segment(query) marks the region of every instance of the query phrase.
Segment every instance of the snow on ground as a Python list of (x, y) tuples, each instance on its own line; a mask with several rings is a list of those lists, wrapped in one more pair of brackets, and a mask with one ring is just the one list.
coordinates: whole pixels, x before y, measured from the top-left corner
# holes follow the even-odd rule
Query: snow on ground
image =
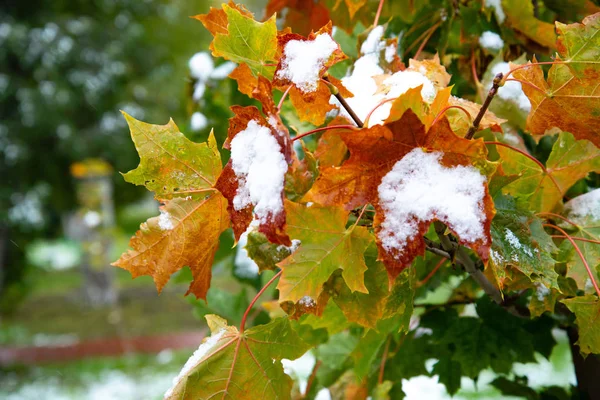
[(483, 208), (483, 200), (485, 193), (484, 183), (487, 179), (471, 166), (444, 167), (439, 163), (442, 153), (438, 152), (427, 153), (417, 147), (395, 164), (393, 168), (383, 179), (378, 189), (379, 203), (385, 214), (378, 236), (384, 248), (389, 251), (394, 250), (401, 252), (409, 239), (418, 234), (418, 223), (436, 217), (448, 224), (463, 241), (474, 242), (485, 237), (483, 224), (485, 219)]
[[(396, 98), (410, 89), (423, 85), (421, 93), (425, 101), (431, 103), (435, 97), (437, 91), (433, 83), (419, 71), (410, 68), (395, 73), (383, 81), (383, 85), (388, 87), (387, 93), (380, 93), (374, 78), (379, 75), (383, 75), (384, 71), (379, 64), (380, 51), (385, 50), (386, 60), (392, 60), (396, 50), (395, 46), (387, 45), (383, 37), (384, 30), (383, 26), (377, 26), (371, 32), (361, 47), (361, 57), (355, 62), (352, 74), (342, 79), (343, 85), (355, 95), (350, 98), (346, 99), (351, 108), (355, 111), (359, 118), (364, 121), (370, 112), (383, 100)], [(382, 123), (388, 117), (391, 110), (392, 101), (378, 107), (369, 119), (369, 127)], [(338, 105), (337, 100), (333, 95), (329, 103)]]
[(320, 78), (319, 74), (324, 65), (329, 59), (335, 50), (338, 49), (338, 44), (326, 33), (322, 33), (313, 40), (308, 41), (300, 40), (291, 40), (287, 42), (284, 48), (284, 55), (281, 61), (282, 68), (278, 71), (277, 76), (282, 79), (287, 79), (295, 84), (302, 92), (307, 93), (316, 91), (318, 82)]
[(255, 206), (254, 212), (258, 220), (262, 223), (268, 223), (270, 218), (283, 210), (283, 203), (281, 197), (284, 185), (284, 180), (288, 167), (280, 146), (267, 127), (260, 125), (252, 119), (248, 124), (246, 129), (238, 133), (231, 141), (231, 153), (232, 167), (238, 180), (239, 186), (233, 201), (235, 210), (241, 210), (251, 204)]
[(191, 124), (191, 129), (194, 131), (199, 131), (207, 127), (208, 125), (208, 120), (206, 116), (200, 112), (194, 112), (191, 117), (190, 126)]
[(503, 23), (506, 17), (502, 5), (502, 0), (485, 0), (485, 6), (489, 8), (493, 8), (497, 19), (498, 23)]
[(491, 52), (497, 52), (501, 50), (504, 46), (504, 42), (501, 37), (497, 33), (490, 31), (486, 31), (480, 36), (479, 41), (481, 47)]
[(584, 218), (588, 216), (591, 216), (593, 220), (600, 220), (600, 189), (596, 189), (574, 198), (565, 204), (565, 210), (571, 215), (577, 217)]

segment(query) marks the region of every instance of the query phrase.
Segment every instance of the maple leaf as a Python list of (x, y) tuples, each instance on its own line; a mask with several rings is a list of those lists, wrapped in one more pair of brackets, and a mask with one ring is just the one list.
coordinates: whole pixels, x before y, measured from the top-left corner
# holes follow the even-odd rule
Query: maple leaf
[(256, 77), (252, 73), (252, 72), (246, 63), (242, 63), (235, 68), (231, 73), (229, 77), (237, 82), (238, 86), (238, 90), (243, 93), (250, 97), (253, 97), (253, 92), (257, 87), (258, 81)]
[[(399, 120), (385, 125), (376, 125), (371, 128), (361, 130), (360, 134), (349, 132), (340, 134), (350, 152), (350, 158), (340, 167), (324, 168), (313, 187), (304, 198), (305, 201), (312, 201), (325, 205), (341, 205), (349, 210), (368, 203), (374, 204), (376, 208), (375, 227), (378, 236), (382, 234), (387, 237), (391, 231), (381, 227), (390, 209), (382, 205), (379, 192), (383, 177), (405, 156), (413, 151), (435, 152), (440, 158), (440, 168), (458, 169), (471, 168), (474, 174), (479, 174), (472, 165), (478, 166), (487, 174), (491, 172), (486, 160), (487, 151), (481, 140), (468, 140), (458, 137), (451, 131), (447, 119), (442, 118), (426, 132), (424, 125), (410, 108)], [(427, 218), (414, 216), (415, 221), (407, 220), (406, 224), (417, 228), (406, 240), (404, 250), (392, 250), (383, 246), (381, 237), (377, 238), (380, 248), (380, 257), (385, 261), (391, 280), (418, 255), (423, 254), (425, 246), (421, 236), (426, 232), (429, 225), (435, 218), (448, 221), (443, 212), (431, 212)], [(493, 203), (484, 183), (480, 188), (482, 197), (476, 208), (480, 210), (482, 229), (478, 240), (470, 241), (464, 240), (460, 241), (474, 248), (485, 261), (489, 257), (489, 228), (493, 214)], [(458, 229), (460, 225), (453, 225), (450, 229)], [(445, 199), (440, 198), (440, 207)], [(470, 235), (463, 231), (465, 238)]]
[(553, 210), (559, 206), (564, 195), (571, 186), (591, 172), (600, 170), (600, 150), (588, 141), (584, 140), (576, 140), (570, 133), (562, 132), (553, 146), (545, 166), (515, 151), (499, 146), (497, 148), (504, 171), (509, 175), (519, 175), (518, 179), (504, 187), (503, 191), (516, 197), (527, 198), (531, 210), (544, 212)]
[(582, 354), (600, 354), (600, 300), (594, 295), (588, 295), (574, 298), (561, 301), (568, 307), (570, 311), (574, 313), (576, 318), (575, 322), (578, 328), (579, 338), (576, 344), (578, 344)]
[(213, 35), (214, 39), (210, 46), (213, 55), (241, 64), (246, 64), (255, 76), (260, 74), (266, 77), (272, 77), (274, 68), (268, 64), (274, 63), (277, 59), (277, 30), (274, 16), (263, 23), (255, 21), (250, 13), (243, 8), (231, 3), (222, 5), (222, 10), (211, 9), (208, 14), (196, 16)]
[(219, 243), (219, 236), (229, 225), (225, 199), (213, 186), (221, 170), (221, 162), (215, 139), (211, 133), (208, 143), (197, 144), (187, 140), (172, 121), (162, 126), (143, 123), (125, 114), (133, 140), (140, 155), (140, 166), (124, 175), (128, 182), (145, 186), (156, 193), (156, 198), (164, 202), (160, 216), (149, 219), (130, 241), (131, 250), (122, 255), (113, 265), (123, 268), (131, 272), (132, 276), (151, 275), (160, 293), (172, 274), (185, 266), (190, 266), (194, 279), (187, 293), (193, 293), (196, 297), (205, 299), (210, 283), (212, 262)]
[(543, 286), (539, 288), (541, 293), (550, 292), (550, 288), (558, 289), (557, 274), (554, 269), (556, 262), (550, 255), (558, 250), (549, 235), (544, 231), (541, 220), (525, 208), (518, 205), (514, 199), (505, 195), (500, 195), (494, 198), (496, 213), (491, 225), (492, 247), (489, 265), (499, 286), (503, 287), (503, 281), (506, 277), (506, 272), (510, 266), (520, 271), (532, 280)]
[[(595, 279), (600, 281), (600, 244), (597, 243), (600, 241), (600, 189), (596, 189), (592, 191), (574, 198), (565, 204), (565, 216), (576, 225), (564, 224), (565, 228), (571, 230), (570, 234), (586, 240), (576, 242), (584, 258), (590, 263), (590, 267), (596, 270)], [(593, 292), (593, 287), (586, 269), (581, 259), (575, 251), (572, 245), (568, 240), (564, 240), (560, 247), (567, 252), (568, 256), (567, 264), (568, 264), (567, 276), (573, 278), (581, 290)]]
[(578, 139), (588, 140), (600, 148), (600, 117), (600, 89), (597, 84), (600, 73), (598, 66), (600, 55), (597, 50), (600, 43), (598, 32), (600, 28), (600, 12), (584, 19), (582, 24), (578, 23), (567, 25), (556, 22), (556, 27), (559, 34), (557, 45), (560, 56), (560, 64), (555, 64), (549, 69), (547, 82), (540, 66), (536, 65), (517, 70), (512, 74), (517, 78), (530, 84), (523, 85), (523, 90), (532, 103), (532, 109), (527, 119), (527, 128), (533, 135), (542, 135), (547, 131), (555, 127), (571, 133)]
[(522, 34), (531, 41), (538, 43), (546, 48), (554, 49), (556, 37), (553, 25), (549, 23), (541, 21), (535, 17), (533, 4), (529, 2), (517, 0), (503, 0), (502, 8), (506, 14), (506, 24)]
[(299, 248), (289, 257), (278, 264), (283, 271), (278, 287), (280, 291), (280, 300), (296, 302), (304, 298), (315, 303), (323, 291), (323, 285), (338, 268), (342, 268), (342, 275), (345, 281), (352, 291), (367, 292), (364, 282), (364, 273), (367, 269), (364, 259), (364, 253), (369, 244), (373, 240), (371, 235), (365, 227), (355, 226), (345, 229), (349, 214), (341, 208), (335, 207), (322, 207), (315, 205), (309, 207), (286, 200), (286, 211), (288, 220), (287, 233), (293, 238), (301, 241)]
[[(324, 167), (336, 167), (340, 165), (345, 158), (348, 151), (347, 147), (339, 134), (345, 131), (341, 129), (332, 129), (324, 132), (319, 139), (316, 149), (313, 156), (318, 160), (319, 166)], [(346, 119), (342, 117), (338, 117), (331, 121), (330, 126), (340, 125), (346, 123)]]
[(228, 134), (224, 147), (232, 150), (232, 156), (214, 185), (227, 199), (233, 229), (236, 240), (246, 231), (253, 218), (253, 209), (259, 221), (259, 231), (265, 234), (271, 242), (288, 246), (292, 244), (284, 230), (286, 219), (283, 205), (284, 193), (284, 181), (293, 150), (286, 130), (283, 134), (268, 122), (265, 119), (257, 108), (253, 106), (248, 107), (232, 106), (235, 116), (230, 119)]
[(240, 333), (237, 328), (227, 325), (226, 320), (214, 315), (207, 315), (206, 319), (211, 330), (211, 336), (207, 338), (186, 364), (180, 374), (174, 381), (174, 385), (165, 395), (165, 399), (192, 399), (209, 398), (251, 400), (258, 398), (269, 400), (291, 399), (292, 380), (284, 372), (280, 359), (295, 359), (301, 356), (309, 347), (292, 328), (287, 318), (276, 319), (267, 324), (257, 326)]
[(281, 13), (284, 19), (283, 26), (290, 27), (293, 31), (303, 35), (307, 35), (311, 32), (320, 28), (329, 22), (329, 10), (318, 2), (301, 0), (270, 0), (266, 6), (265, 16), (269, 17), (276, 13)]

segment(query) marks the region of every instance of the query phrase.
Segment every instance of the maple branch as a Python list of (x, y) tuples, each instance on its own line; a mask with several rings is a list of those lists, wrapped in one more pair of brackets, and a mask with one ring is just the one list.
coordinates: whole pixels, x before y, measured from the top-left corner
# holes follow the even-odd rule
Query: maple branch
[(380, 0), (379, 4), (375, 17), (373, 24), (374, 27), (378, 26), (378, 22), (382, 11), (383, 5), (385, 0)]
[(331, 92), (345, 109), (352, 118), (356, 124), (359, 128), (363, 128), (364, 124), (363, 123), (354, 111), (346, 101), (340, 93), (338, 88), (329, 81), (327, 75), (324, 75), (322, 79), (328, 86)]
[(479, 112), (468, 131), (465, 137), (467, 139), (472, 139), (479, 127), (479, 125), (491, 103), (491, 102), (498, 91), (498, 88), (502, 85), (503, 73), (499, 73), (494, 77), (492, 86), (489, 91), (487, 96)]
[(290, 85), (285, 91), (282, 96), (278, 104), (277, 109), (277, 113), (279, 113), (280, 112), (284, 101), (287, 96), (293, 85)]
[(451, 241), (445, 234), (446, 226), (437, 220), (434, 225), (437, 234), (440, 240), (440, 244), (450, 257), (446, 257), (454, 263), (453, 256), (456, 256), (456, 260), (482, 288), (486, 294), (492, 298), (498, 305), (503, 305), (503, 298), (501, 293), (487, 278), (476, 265), (466, 252), (463, 247)]
[(280, 277), (283, 271), (281, 269), (279, 272), (274, 275), (256, 295), (251, 301), (242, 318), (239, 331), (241, 333), (243, 333), (245, 328), (245, 324), (249, 313), (256, 302), (259, 298), (266, 290), (276, 279)]
[(292, 137), (292, 142), (312, 134), (323, 131), (335, 129), (348, 129), (352, 130), (356, 129), (356, 127), (352, 125), (334, 125), (330, 126), (324, 127), (313, 129), (315, 130), (308, 131), (302, 134), (298, 135), (293, 138)]
[(383, 382), (384, 373), (385, 365), (387, 360), (391, 338), (391, 336), (388, 336), (384, 350), (382, 357), (382, 360), (380, 366), (378, 378), (378, 384), (384, 383)]
[(561, 228), (553, 224), (542, 224), (545, 226), (557, 230), (563, 234), (571, 243), (580, 257), (583, 264), (586, 269), (590, 279), (597, 294), (600, 298), (600, 288), (599, 288), (593, 273), (588, 264), (584, 256), (579, 247), (569, 234)]

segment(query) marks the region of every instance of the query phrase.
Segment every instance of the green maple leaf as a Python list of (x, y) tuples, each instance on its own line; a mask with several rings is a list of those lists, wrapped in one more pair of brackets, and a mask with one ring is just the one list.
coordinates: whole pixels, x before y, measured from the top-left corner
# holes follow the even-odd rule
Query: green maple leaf
[(445, 385), (446, 389), (450, 395), (454, 395), (460, 388), (461, 384), (461, 379), (462, 375), (461, 364), (455, 361), (448, 357), (444, 357), (439, 360), (433, 367), (432, 373), (439, 376), (439, 382)]
[(579, 333), (579, 339), (577, 343), (580, 347), (581, 353), (586, 354), (592, 353), (596, 354), (600, 354), (600, 301), (595, 295), (588, 295), (586, 296), (573, 298), (561, 301), (576, 315), (575, 323), (577, 324)]
[(280, 360), (284, 358), (296, 359), (306, 352), (309, 347), (294, 331), (286, 318), (276, 319), (267, 324), (254, 327), (241, 333), (235, 327), (227, 326), (226, 321), (216, 315), (208, 315), (206, 319), (211, 330), (211, 337), (207, 338), (198, 351), (186, 364), (171, 390), (165, 395), (166, 399), (206, 399), (210, 398), (244, 400), (265, 399), (281, 400), (291, 398), (292, 381), (284, 372)]
[(364, 273), (367, 269), (364, 259), (364, 251), (373, 240), (372, 236), (365, 227), (353, 226), (347, 229), (348, 213), (341, 208), (333, 207), (307, 206), (287, 201), (285, 206), (287, 217), (287, 232), (290, 237), (301, 241), (299, 248), (289, 257), (278, 264), (283, 270), (278, 286), (280, 293), (280, 301), (289, 301), (296, 302), (306, 296), (316, 301), (321, 293), (323, 285), (337, 269), (341, 268), (343, 277), (347, 285), (354, 291), (367, 292), (364, 282)]
[(153, 125), (135, 119), (127, 114), (123, 113), (130, 129), (132, 138), (140, 157), (139, 167), (123, 175), (126, 181), (138, 185), (143, 185), (149, 190), (155, 192), (157, 200), (165, 200), (177, 197), (186, 197), (190, 196), (195, 199), (201, 198), (215, 191), (213, 186), (222, 170), (221, 160), (214, 135), (210, 135), (208, 143), (195, 143), (186, 138), (171, 119), (166, 125)]
[(506, 277), (507, 268), (512, 267), (520, 271), (532, 280), (549, 288), (553, 287), (558, 289), (557, 274), (554, 269), (555, 261), (550, 254), (558, 250), (549, 235), (544, 231), (541, 220), (524, 207), (518, 205), (514, 199), (508, 196), (500, 195), (494, 198), (496, 213), (491, 225), (492, 247), (489, 265), (498, 283), (502, 286), (502, 282)]
[[(571, 230), (570, 235), (591, 241), (584, 241), (576, 240), (576, 243), (585, 259), (588, 263), (592, 271), (596, 270), (595, 279), (600, 281), (600, 243), (600, 212), (598, 212), (600, 205), (595, 200), (600, 189), (597, 189), (592, 192), (577, 197), (566, 203), (565, 208), (566, 217), (572, 222), (576, 224), (575, 226), (564, 224), (564, 228)], [(567, 276), (573, 278), (580, 289), (592, 292), (593, 288), (588, 283), (590, 278), (583, 262), (573, 247), (570, 241), (564, 240), (560, 247), (568, 254), (567, 266), (568, 264)], [(590, 206), (589, 210), (579, 210), (577, 204), (587, 200)]]
[(217, 33), (214, 38), (212, 45), (214, 49), (213, 55), (220, 56), (237, 63), (246, 63), (255, 76), (259, 74), (271, 79), (276, 67), (266, 65), (276, 63), (277, 49), (277, 28), (275, 22), (275, 15), (263, 23), (257, 22), (252, 18), (225, 4), (222, 5), (227, 17), (227, 33)]
[(129, 270), (133, 277), (151, 275), (158, 290), (162, 290), (172, 274), (185, 266), (190, 266), (194, 280), (187, 291), (204, 300), (210, 284), (212, 263), (219, 244), (219, 236), (229, 225), (226, 200), (213, 186), (222, 169), (220, 156), (214, 136), (210, 135), (207, 143), (193, 143), (186, 138), (172, 121), (165, 125), (146, 124), (125, 114), (133, 140), (140, 155), (140, 166), (124, 175), (128, 182), (145, 186), (156, 193), (156, 198), (164, 203), (161, 209), (161, 216), (152, 218), (142, 225), (130, 242), (132, 249), (122, 255), (113, 265)]
[(269, 242), (264, 234), (256, 231), (251, 231), (247, 237), (247, 243), (245, 247), (248, 253), (248, 255), (259, 267), (260, 271), (267, 270), (274, 270), (277, 268), (277, 264), (283, 260), (291, 254), (290, 248)]
[(600, 170), (600, 150), (587, 140), (576, 140), (569, 132), (561, 132), (553, 147), (544, 169), (538, 164), (527, 157), (512, 150), (498, 146), (497, 150), (500, 155), (503, 168), (506, 175), (519, 175), (520, 178), (504, 187), (503, 191), (517, 197), (528, 199), (531, 211), (552, 211), (559, 206), (563, 197), (569, 188), (579, 180), (585, 177), (591, 172)]
[(364, 257), (368, 268), (364, 275), (364, 280), (368, 293), (353, 291), (348, 287), (339, 273), (334, 274), (330, 280), (326, 285), (326, 290), (331, 293), (332, 299), (339, 307), (348, 320), (369, 328), (376, 328), (378, 321), (384, 317), (386, 303), (389, 293), (389, 280), (385, 266), (382, 262), (377, 261), (377, 250), (375, 246), (369, 246), (365, 253)]

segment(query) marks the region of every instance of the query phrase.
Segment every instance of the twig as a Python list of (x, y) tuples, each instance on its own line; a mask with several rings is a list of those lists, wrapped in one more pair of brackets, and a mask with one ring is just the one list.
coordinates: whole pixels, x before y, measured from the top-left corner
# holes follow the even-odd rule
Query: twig
[(391, 338), (391, 336), (388, 336), (384, 350), (382, 357), (382, 360), (380, 366), (378, 378), (378, 384), (384, 383), (383, 382), (384, 373), (385, 365), (387, 360)]
[(378, 26), (378, 22), (380, 17), (383, 5), (385, 0), (380, 0), (379, 4), (375, 17), (373, 24), (374, 27)]
[(282, 96), (277, 107), (277, 112), (279, 113), (281, 110), (284, 101), (287, 96), (293, 85), (290, 85), (285, 91), (282, 95)]
[(478, 114), (474, 120), (465, 137), (467, 139), (471, 139), (479, 128), (479, 125), (484, 116), (484, 115), (497, 92), (502, 82), (503, 74), (499, 72), (494, 78), (492, 86), (489, 91), (487, 96)]
[(318, 370), (322, 363), (322, 361), (321, 360), (317, 360), (308, 379), (304, 394), (302, 398), (302, 399), (306, 399), (308, 396), (309, 392), (316, 377), (317, 370)]
[(364, 124), (349, 105), (340, 93), (338, 88), (329, 81), (326, 75), (322, 78), (328, 85), (331, 92), (345, 109), (352, 118), (358, 127), (363, 128)]
[(426, 284), (435, 274), (439, 269), (447, 260), (444, 256), (426, 277), (422, 280), (416, 283), (416, 287), (420, 287)]
[(239, 331), (241, 333), (243, 333), (245, 328), (245, 324), (249, 313), (256, 302), (259, 298), (266, 290), (276, 279), (280, 277), (283, 271), (281, 270), (271, 278), (256, 295), (251, 301), (242, 318)]

